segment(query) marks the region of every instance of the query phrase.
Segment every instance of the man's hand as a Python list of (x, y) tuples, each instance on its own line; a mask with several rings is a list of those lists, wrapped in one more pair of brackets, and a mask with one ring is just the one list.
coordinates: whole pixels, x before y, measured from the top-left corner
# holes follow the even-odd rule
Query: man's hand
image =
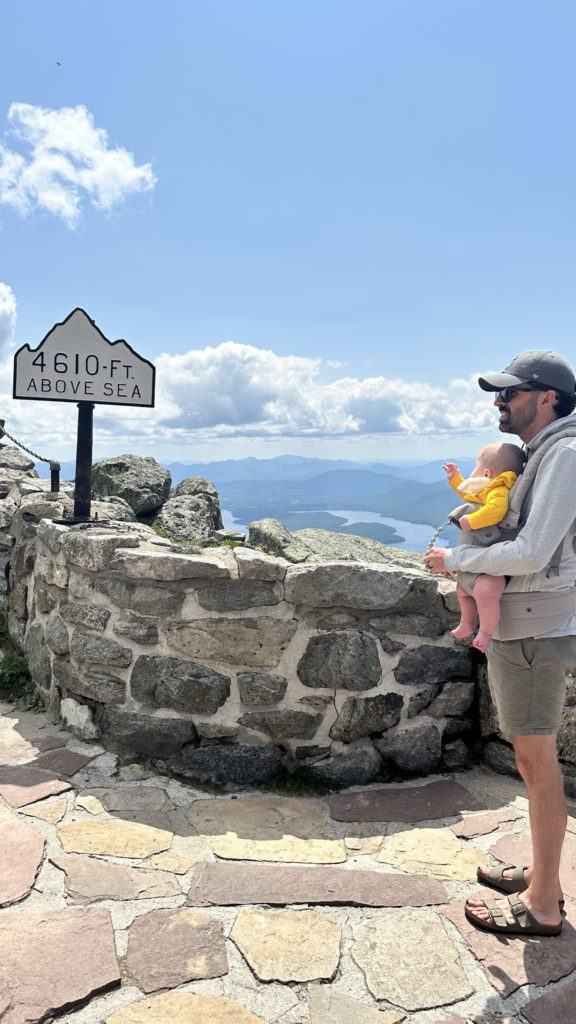
[(443, 470), (446, 472), (448, 480), (451, 480), (455, 476), (459, 474), (459, 470), (457, 465), (453, 463), (447, 462), (442, 465)]
[(424, 554), (424, 561), (429, 571), (433, 574), (441, 574), (451, 577), (451, 575), (446, 568), (445, 563), (445, 556), (449, 549), (439, 548), (431, 548)]

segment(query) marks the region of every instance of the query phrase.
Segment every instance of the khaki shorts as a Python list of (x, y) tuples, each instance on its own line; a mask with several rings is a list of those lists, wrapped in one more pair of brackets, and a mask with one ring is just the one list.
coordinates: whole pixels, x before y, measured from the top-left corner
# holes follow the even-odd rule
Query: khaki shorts
[(566, 676), (576, 668), (576, 635), (549, 638), (512, 640), (506, 641), (493, 640), (488, 649), (488, 674), (490, 690), (497, 711), (500, 728), (506, 737), (517, 735), (552, 735), (559, 731), (566, 689)]

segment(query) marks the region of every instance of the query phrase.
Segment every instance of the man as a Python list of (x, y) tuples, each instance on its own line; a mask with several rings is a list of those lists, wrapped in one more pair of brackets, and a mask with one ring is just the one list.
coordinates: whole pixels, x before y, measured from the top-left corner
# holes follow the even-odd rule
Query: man
[(490, 900), (468, 899), (465, 916), (478, 927), (498, 933), (544, 935), (559, 934), (562, 922), (559, 865), (566, 827), (566, 810), (556, 742), (564, 699), (567, 675), (576, 665), (576, 414), (576, 380), (572, 368), (558, 353), (531, 350), (516, 357), (503, 372), (478, 378), (481, 389), (494, 392), (500, 432), (519, 435), (527, 450), (527, 466), (510, 493), (512, 505), (516, 488), (523, 498), (516, 528), (490, 547), (461, 544), (452, 550), (433, 548), (424, 556), (427, 567), (435, 574), (460, 570), (510, 577), (501, 604), (501, 622), (487, 651), (490, 690), (497, 710), (501, 730), (513, 744), (517, 767), (527, 787), (533, 850), (531, 866), (478, 869), (480, 880), (511, 896)]

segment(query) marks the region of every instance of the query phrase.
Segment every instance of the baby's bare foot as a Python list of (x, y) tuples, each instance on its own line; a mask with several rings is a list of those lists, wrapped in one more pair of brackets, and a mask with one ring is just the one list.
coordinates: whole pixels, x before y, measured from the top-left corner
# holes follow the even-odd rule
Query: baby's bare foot
[(456, 639), (464, 639), (472, 634), (474, 630), (474, 623), (461, 621), (456, 628), (450, 631), (452, 636)]
[(483, 631), (479, 631), (473, 641), (473, 647), (483, 653), (485, 653), (492, 639), (492, 635)]

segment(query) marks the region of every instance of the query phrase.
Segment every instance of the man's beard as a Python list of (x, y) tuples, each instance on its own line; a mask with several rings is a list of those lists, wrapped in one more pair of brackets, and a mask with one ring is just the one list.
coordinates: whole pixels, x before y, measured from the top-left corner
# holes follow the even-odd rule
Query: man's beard
[(499, 409), (500, 417), (504, 414), (504, 419), (500, 418), (499, 427), (500, 432), (514, 434), (520, 436), (524, 430), (532, 425), (536, 414), (537, 398), (536, 392), (525, 401), (523, 405), (516, 410), (511, 410), (509, 406), (501, 406)]

